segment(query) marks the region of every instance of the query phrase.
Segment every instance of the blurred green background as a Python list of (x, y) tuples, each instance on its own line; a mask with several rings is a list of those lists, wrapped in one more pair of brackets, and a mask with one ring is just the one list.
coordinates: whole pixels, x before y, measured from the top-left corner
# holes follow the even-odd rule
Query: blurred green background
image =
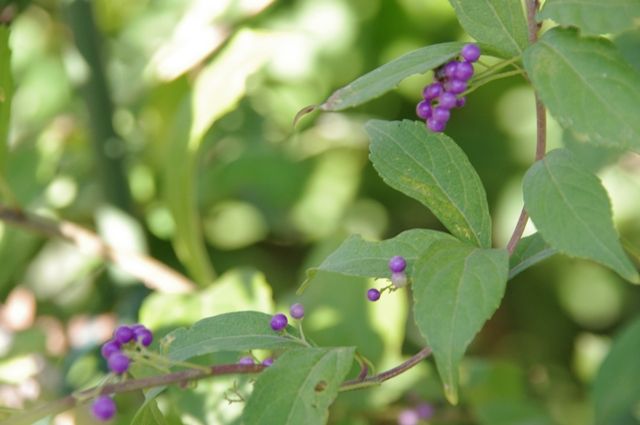
[[(317, 264), (349, 234), (358, 233), (369, 239), (385, 239), (409, 228), (443, 228), (421, 204), (385, 186), (367, 161), (367, 140), (362, 127), (368, 118), (415, 119), (414, 108), (430, 75), (408, 78), (397, 90), (353, 111), (307, 115), (293, 130), (292, 118), (303, 106), (322, 102), (332, 91), (407, 51), (435, 43), (466, 39), (447, 0), (60, 0), (2, 3), (2, 21), (9, 21), (14, 85), (6, 179), (21, 208), (85, 225), (120, 249), (148, 254), (192, 277), (201, 288), (195, 293), (178, 295), (153, 292), (120, 270), (67, 244), (0, 223), (0, 406), (24, 408), (97, 382), (106, 372), (98, 351), (117, 323), (141, 321), (160, 334), (207, 316), (240, 309), (281, 310), (300, 299), (307, 308), (306, 331), (320, 345), (354, 345), (382, 371), (417, 351), (423, 342), (411, 320), (407, 291), (398, 291), (373, 304), (365, 301), (366, 280), (319, 273), (302, 297), (294, 296), (307, 268)], [(426, 400), (437, 407), (432, 424), (588, 424), (592, 420), (589, 387), (614, 334), (640, 310), (640, 291), (599, 265), (557, 256), (510, 281), (504, 303), (473, 344), (463, 370), (463, 400), (458, 408), (445, 405), (436, 373), (428, 362), (379, 388), (340, 396), (331, 414), (331, 424), (393, 424), (401, 410)], [(522, 78), (513, 78), (485, 86), (470, 95), (466, 107), (454, 114), (446, 132), (464, 149), (485, 184), (493, 216), (495, 246), (505, 246), (522, 205), (521, 178), (534, 157), (535, 127), (533, 93)], [(173, 424), (235, 424), (242, 406), (224, 401), (233, 378), (201, 382), (194, 391), (170, 389), (158, 403)], [(617, 226), (626, 244), (640, 251), (640, 156), (628, 155), (599, 173), (611, 196)], [(117, 424), (130, 424), (143, 396), (119, 398)], [(84, 407), (41, 422), (61, 425), (93, 423)], [(549, 119), (549, 149), (562, 145), (561, 129)]]

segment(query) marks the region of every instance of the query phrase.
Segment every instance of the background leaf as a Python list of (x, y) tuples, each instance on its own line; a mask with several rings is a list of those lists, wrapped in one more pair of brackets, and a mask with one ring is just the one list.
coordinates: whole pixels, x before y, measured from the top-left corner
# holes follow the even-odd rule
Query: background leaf
[(456, 240), (447, 233), (425, 229), (413, 229), (401, 233), (395, 237), (382, 241), (366, 241), (359, 235), (352, 235), (346, 240), (318, 266), (307, 271), (308, 280), (312, 279), (318, 271), (324, 271), (354, 276), (377, 278), (389, 277), (388, 263), (391, 257), (398, 255), (403, 256), (407, 262), (406, 274), (412, 275), (414, 262), (433, 242), (445, 239)]
[(609, 0), (605, 2), (595, 2), (587, 0), (547, 0), (539, 14), (541, 19), (551, 19), (559, 24), (579, 27), (584, 34), (602, 34), (609, 33), (614, 34), (635, 28), (640, 25), (640, 0)]
[(132, 420), (131, 425), (169, 425), (169, 423), (162, 413), (158, 407), (155, 399), (149, 399), (144, 402), (142, 407), (137, 412)]
[(381, 95), (393, 89), (403, 80), (411, 75), (424, 73), (443, 64), (459, 54), (464, 43), (450, 42), (430, 46), (412, 51), (400, 57), (377, 68), (334, 92), (319, 108), (324, 111), (338, 111), (360, 105)]
[(463, 151), (446, 135), (433, 133), (426, 130), (424, 123), (411, 121), (391, 122), (374, 120), (368, 122), (365, 128), (371, 140), (370, 149), (370, 158), (375, 168), (388, 185), (419, 201), (430, 209), (451, 233), (459, 238), (482, 247), (491, 247), (491, 224), (485, 191), (479, 178)]
[(633, 419), (633, 410), (640, 401), (640, 362), (638, 362), (638, 349), (640, 345), (640, 319), (635, 319), (616, 339), (609, 353), (602, 364), (594, 383), (593, 392), (597, 425), (629, 425), (638, 423), (637, 418)]
[[(188, 329), (180, 328), (171, 333), (167, 337), (171, 342), (168, 349), (168, 356), (174, 360), (183, 360), (209, 353), (225, 351), (241, 351), (253, 349), (261, 349), (301, 347), (305, 344), (299, 340), (289, 337), (284, 334), (273, 331), (270, 326), (271, 316), (263, 313), (255, 312), (235, 312), (212, 317), (201, 320)], [(294, 335), (298, 334), (290, 325), (286, 331)]]
[(523, 6), (521, 1), (507, 0), (450, 0), (462, 27), (473, 37), (480, 42), (490, 45), (498, 52), (506, 57), (516, 56), (524, 50), (528, 43), (527, 29)]
[(638, 283), (638, 273), (624, 252), (613, 224), (610, 202), (606, 191), (597, 177), (581, 168), (567, 149), (558, 149), (551, 152), (542, 160), (535, 163), (526, 174), (524, 180), (524, 200), (526, 209), (541, 235), (551, 246), (566, 254), (593, 260), (611, 268), (627, 280)]
[(602, 38), (588, 38), (580, 37), (576, 29), (553, 28), (544, 34), (538, 42), (528, 48), (524, 55), (524, 64), (535, 88), (551, 113), (563, 127), (574, 130), (573, 135), (580, 142), (631, 149), (640, 152), (640, 122), (637, 118), (637, 113), (640, 102), (640, 74), (627, 64), (610, 41)]
[(9, 121), (11, 109), (11, 102), (13, 94), (13, 81), (11, 71), (11, 50), (9, 44), (9, 36), (10, 32), (8, 26), (0, 25), (0, 175), (4, 179), (6, 172), (6, 167), (8, 148)]
[(474, 337), (498, 307), (503, 296), (507, 279), (508, 267), (508, 255), (506, 250), (490, 249), (481, 249), (456, 241), (439, 241), (432, 244), (416, 264), (416, 270), (413, 282), (414, 308), (415, 319), (421, 332), (432, 349), (439, 373), (444, 384), (445, 394), (451, 403), (458, 403), (458, 366), (466, 349)]
[(552, 248), (547, 244), (539, 233), (535, 233), (521, 239), (516, 246), (514, 251), (509, 260), (510, 267), (509, 276), (509, 280), (521, 272), (534, 265), (555, 254), (556, 250)]
[(247, 402), (243, 415), (243, 425), (269, 425), (273, 424), (286, 425), (324, 425), (328, 418), (328, 409), (337, 395), (339, 387), (352, 365), (355, 348), (341, 348), (327, 349), (314, 348), (310, 349), (293, 350), (286, 352), (276, 360), (274, 364), (258, 376), (253, 393)]

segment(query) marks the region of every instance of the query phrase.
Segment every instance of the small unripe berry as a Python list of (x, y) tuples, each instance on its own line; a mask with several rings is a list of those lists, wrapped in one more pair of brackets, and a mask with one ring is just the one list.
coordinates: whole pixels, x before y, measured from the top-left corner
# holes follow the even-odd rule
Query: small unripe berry
[(446, 122), (444, 122), (436, 120), (432, 117), (426, 121), (427, 128), (432, 131), (435, 132), (443, 132), (446, 127)]
[(419, 102), (416, 107), (416, 113), (418, 117), (424, 120), (428, 119), (431, 116), (432, 112), (431, 106), (429, 101), (425, 100)]
[(101, 353), (104, 359), (108, 359), (111, 355), (117, 352), (120, 352), (121, 344), (117, 341), (113, 340), (109, 340), (104, 344), (103, 345), (101, 349)]
[(465, 106), (466, 102), (466, 97), (461, 97), (456, 100), (456, 108), (461, 108)]
[(393, 256), (389, 261), (388, 266), (391, 272), (403, 272), (406, 268), (406, 261), (404, 257), (400, 256)]
[(114, 340), (115, 340), (122, 344), (125, 344), (129, 342), (134, 339), (134, 332), (130, 327), (126, 326), (119, 326), (114, 332)]
[(111, 355), (107, 360), (108, 366), (111, 371), (117, 374), (121, 374), (126, 372), (130, 365), (130, 360), (128, 356), (121, 352), (116, 352)]
[(280, 331), (284, 329), (287, 325), (288, 321), (287, 317), (283, 314), (282, 313), (278, 313), (272, 317), (270, 324), (272, 329), (275, 331)]
[(116, 411), (116, 405), (112, 398), (108, 396), (102, 396), (97, 397), (93, 402), (91, 409), (93, 415), (97, 420), (102, 421), (108, 421), (115, 415)]
[(428, 101), (435, 99), (443, 93), (443, 86), (439, 82), (435, 82), (431, 84), (430, 84), (424, 88), (423, 93), (423, 98)]
[(442, 108), (449, 109), (451, 109), (455, 107), (457, 99), (455, 95), (451, 93), (445, 92), (440, 96), (438, 100), (439, 100), (438, 106)]
[(469, 43), (469, 44), (464, 45), (461, 51), (461, 55), (465, 60), (469, 62), (473, 62), (477, 61), (480, 56), (481, 52), (480, 49), (477, 45), (473, 43)]
[(255, 363), (254, 358), (250, 356), (247, 356), (240, 358), (238, 362), (239, 365), (254, 365)]
[(145, 347), (147, 347), (152, 343), (153, 339), (153, 333), (148, 329), (144, 327), (140, 328), (136, 328), (134, 331), (136, 341), (137, 341)]
[(400, 288), (406, 286), (408, 282), (407, 275), (403, 272), (394, 272), (393, 274), (392, 272), (391, 280), (393, 284), (396, 288)]
[(379, 290), (374, 288), (372, 288), (367, 291), (367, 296), (368, 300), (373, 302), (378, 301), (381, 295)]
[(268, 357), (270, 358), (267, 358), (262, 361), (262, 365), (266, 366), (267, 367), (271, 366), (274, 363), (274, 359), (272, 357)]
[(290, 313), (293, 318), (296, 319), (302, 319), (304, 316), (304, 307), (301, 303), (296, 303), (290, 306)]

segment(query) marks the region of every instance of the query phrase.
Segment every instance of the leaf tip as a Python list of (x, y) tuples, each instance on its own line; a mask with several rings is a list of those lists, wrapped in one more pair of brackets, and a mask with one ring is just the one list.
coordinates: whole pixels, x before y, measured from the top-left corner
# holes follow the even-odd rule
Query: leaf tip
[(458, 395), (457, 387), (454, 385), (449, 384), (445, 383), (444, 388), (445, 396), (449, 403), (453, 405), (457, 405), (459, 400)]
[(292, 126), (295, 128), (300, 119), (306, 115), (318, 109), (319, 105), (310, 105), (303, 108), (299, 111), (296, 114), (293, 120)]

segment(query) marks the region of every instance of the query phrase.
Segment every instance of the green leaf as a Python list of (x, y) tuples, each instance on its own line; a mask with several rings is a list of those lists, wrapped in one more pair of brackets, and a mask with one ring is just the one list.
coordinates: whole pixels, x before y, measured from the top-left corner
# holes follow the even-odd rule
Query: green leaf
[(134, 417), (131, 422), (131, 425), (168, 425), (169, 423), (162, 413), (158, 407), (155, 399), (146, 399), (142, 407), (137, 411)]
[(419, 201), (430, 209), (434, 214), (453, 235), (482, 247), (491, 247), (491, 223), (485, 191), (479, 177), (464, 153), (453, 140), (443, 134), (428, 132), (423, 123), (410, 121), (394, 122), (373, 120), (368, 122), (365, 128), (371, 140), (370, 151), (370, 158), (375, 168), (388, 185)]
[(543, 19), (551, 19), (559, 24), (579, 27), (584, 34), (602, 34), (609, 33), (613, 34), (640, 27), (640, 0), (609, 0), (602, 2), (587, 0), (547, 0), (538, 16)]
[(633, 411), (640, 402), (640, 363), (638, 359), (638, 350), (640, 346), (640, 318), (631, 323), (615, 340), (596, 377), (593, 388), (593, 396), (595, 408), (596, 425), (623, 425), (638, 424), (637, 419), (633, 419)]
[(555, 254), (556, 250), (551, 247), (547, 244), (539, 233), (535, 233), (535, 234), (522, 238), (518, 243), (509, 261), (510, 265), (510, 269), (508, 278), (511, 279), (521, 272), (534, 265)]
[(498, 307), (503, 296), (506, 284), (508, 271), (508, 252), (503, 249), (481, 249), (456, 241), (439, 241), (432, 244), (415, 265), (415, 276), (413, 280), (414, 312), (418, 327), (432, 349), (439, 373), (444, 384), (445, 394), (451, 403), (456, 404), (458, 399), (458, 367), (466, 349), (474, 337)]
[(324, 111), (338, 111), (359, 105), (378, 97), (394, 88), (404, 79), (415, 74), (422, 74), (445, 63), (460, 53), (463, 43), (455, 42), (449, 42), (426, 47), (412, 51), (396, 59), (377, 68), (334, 92), (319, 108)]
[[(272, 330), (270, 326), (271, 316), (263, 313), (246, 311), (223, 314), (198, 321), (191, 328), (180, 328), (167, 335), (167, 341), (171, 341), (167, 353), (170, 358), (179, 361), (206, 354), (223, 351), (241, 351), (253, 349), (264, 349), (304, 347), (305, 343), (300, 340)], [(286, 331), (293, 335), (299, 335), (290, 325)]]
[(478, 41), (490, 45), (500, 54), (508, 58), (520, 54), (526, 47), (528, 43), (527, 27), (522, 1), (506, 0), (450, 0), (462, 27), (473, 37)]
[(248, 30), (244, 30), (237, 34), (223, 51), (201, 71), (195, 82), (192, 98), (192, 104), (184, 104), (177, 117), (175, 133), (171, 137), (165, 171), (165, 196), (176, 226), (173, 243), (178, 256), (199, 284), (208, 285), (214, 280), (215, 274), (207, 253), (202, 233), (199, 213), (197, 207), (196, 187), (198, 166), (199, 149), (205, 135), (215, 121), (233, 108), (245, 93), (245, 84), (249, 76), (258, 70), (267, 59), (273, 40), (271, 36)]
[(638, 273), (624, 252), (613, 224), (610, 202), (606, 191), (597, 177), (584, 169), (575, 161), (572, 154), (567, 149), (558, 149), (551, 152), (542, 160), (535, 163), (526, 174), (524, 180), (524, 200), (526, 209), (541, 235), (547, 243), (559, 251), (569, 255), (593, 260), (609, 267), (629, 281), (638, 282), (639, 278)]
[(288, 351), (278, 358), (273, 365), (260, 374), (255, 384), (254, 392), (248, 400), (242, 417), (244, 425), (301, 425), (324, 425), (328, 419), (328, 409), (336, 397), (341, 383), (352, 366), (355, 348), (314, 348)]
[(388, 277), (389, 273), (388, 264), (390, 258), (396, 255), (402, 255), (407, 261), (407, 274), (412, 275), (414, 261), (435, 241), (445, 239), (455, 240), (449, 234), (433, 230), (419, 229), (413, 229), (401, 233), (395, 237), (384, 241), (366, 241), (359, 235), (352, 235), (345, 241), (317, 267), (312, 268), (307, 271), (307, 281), (312, 280), (318, 271), (324, 271), (354, 276), (374, 278)]
[(6, 174), (6, 168), (8, 149), (8, 144), (9, 122), (11, 107), (11, 103), (13, 92), (13, 81), (11, 71), (11, 52), (9, 44), (9, 27), (0, 24), (0, 176), (4, 177)]
[(640, 74), (627, 64), (610, 41), (602, 38), (583, 38), (573, 29), (553, 28), (544, 34), (539, 41), (525, 50), (524, 63), (527, 72), (541, 98), (551, 113), (563, 127), (574, 131), (574, 137), (586, 143), (630, 149), (640, 152), (640, 122), (637, 118), (637, 113), (640, 102)]

